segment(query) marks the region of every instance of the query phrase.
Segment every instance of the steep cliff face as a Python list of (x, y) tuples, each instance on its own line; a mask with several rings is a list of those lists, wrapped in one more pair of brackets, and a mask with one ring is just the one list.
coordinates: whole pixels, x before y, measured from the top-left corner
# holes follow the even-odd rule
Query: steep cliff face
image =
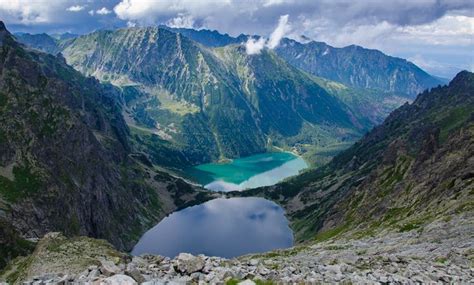
[(284, 205), (293, 223), (297, 239), (301, 241), (315, 237), (322, 239), (349, 231), (356, 235), (372, 234), (384, 228), (403, 231), (415, 228), (422, 228), (424, 224), (434, 220), (473, 210), (474, 154), (474, 73), (460, 72), (449, 85), (432, 89), (419, 95), (413, 104), (407, 104), (394, 111), (386, 120), (353, 146), (337, 156), (324, 168), (306, 173), (285, 183), (266, 189), (250, 190), (246, 195), (264, 194)]
[(180, 180), (155, 171), (153, 166), (143, 154), (135, 152), (130, 141), (130, 132), (122, 116), (123, 93), (115, 87), (101, 84), (95, 79), (85, 77), (65, 63), (64, 58), (27, 50), (17, 43), (1, 22), (0, 29), (0, 218), (2, 224), (7, 224), (10, 230), (4, 232), (6, 237), (37, 238), (50, 231), (61, 231), (68, 235), (84, 235), (107, 239), (120, 249), (128, 249), (139, 237), (141, 233), (165, 215), (193, 198), (196, 190)]

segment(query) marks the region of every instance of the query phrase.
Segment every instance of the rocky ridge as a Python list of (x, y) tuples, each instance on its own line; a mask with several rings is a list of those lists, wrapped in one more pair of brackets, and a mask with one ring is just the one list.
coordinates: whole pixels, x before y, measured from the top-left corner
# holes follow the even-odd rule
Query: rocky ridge
[[(440, 79), (427, 73), (413, 63), (403, 59), (387, 55), (378, 50), (368, 49), (355, 45), (338, 48), (322, 42), (317, 42), (304, 37), (299, 42), (285, 37), (275, 51), (278, 55), (292, 65), (314, 75), (335, 81), (355, 88), (374, 89), (384, 92), (393, 92), (406, 95), (412, 98), (427, 88), (446, 83), (445, 79)], [(209, 47), (220, 47), (232, 44), (240, 44), (247, 41), (249, 35), (241, 35), (234, 37), (214, 31), (204, 29), (198, 30), (182, 28), (175, 29), (167, 27), (165, 28), (178, 32), (191, 39)]]

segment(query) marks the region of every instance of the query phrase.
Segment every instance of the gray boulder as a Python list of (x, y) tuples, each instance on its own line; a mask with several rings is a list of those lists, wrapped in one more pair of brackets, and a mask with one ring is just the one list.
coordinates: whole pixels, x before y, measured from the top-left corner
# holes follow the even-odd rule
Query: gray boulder
[(205, 260), (200, 256), (194, 256), (188, 253), (181, 253), (176, 259), (174, 266), (176, 271), (183, 274), (190, 274), (196, 272), (202, 271), (205, 265)]
[(105, 275), (107, 276), (111, 276), (120, 273), (121, 269), (117, 266), (116, 266), (114, 262), (107, 260), (102, 260), (101, 263), (100, 271)]
[(138, 283), (132, 278), (126, 275), (121, 274), (117, 274), (102, 280), (101, 284), (108, 285), (134, 285)]

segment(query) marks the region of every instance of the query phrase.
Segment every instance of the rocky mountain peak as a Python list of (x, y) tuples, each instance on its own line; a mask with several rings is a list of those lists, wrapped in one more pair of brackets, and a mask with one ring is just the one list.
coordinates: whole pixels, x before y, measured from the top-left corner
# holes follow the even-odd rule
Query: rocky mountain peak
[(468, 82), (474, 78), (474, 73), (464, 70), (462, 71), (460, 71), (453, 79), (450, 83), (450, 85), (456, 85), (463, 84), (466, 82)]
[(4, 25), (3, 21), (0, 21), (0, 46), (4, 44), (4, 43), (8, 41), (9, 43), (11, 40), (11, 34), (6, 28), (5, 23)]

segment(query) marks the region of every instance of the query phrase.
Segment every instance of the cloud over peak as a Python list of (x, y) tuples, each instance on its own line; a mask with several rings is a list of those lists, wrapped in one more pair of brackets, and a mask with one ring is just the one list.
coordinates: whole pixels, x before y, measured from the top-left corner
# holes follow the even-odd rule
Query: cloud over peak
[(249, 38), (245, 44), (246, 53), (249, 55), (259, 54), (263, 48), (264, 48), (267, 41), (265, 38), (261, 37), (257, 39), (250, 37)]
[(288, 14), (286, 15), (280, 16), (279, 20), (278, 25), (274, 31), (273, 31), (267, 44), (268, 48), (272, 49), (276, 48), (279, 44), (282, 38), (287, 35), (290, 31), (291, 28), (288, 22), (289, 15)]
[(268, 47), (266, 48), (272, 49), (276, 48), (279, 44), (282, 38), (286, 36), (290, 32), (291, 28), (290, 24), (288, 22), (289, 15), (282, 15), (279, 19), (278, 24), (274, 31), (271, 34), (269, 39), (264, 38), (266, 37), (261, 37), (257, 39), (250, 37), (245, 44), (247, 54), (251, 55), (255, 54), (259, 54), (263, 48)]

